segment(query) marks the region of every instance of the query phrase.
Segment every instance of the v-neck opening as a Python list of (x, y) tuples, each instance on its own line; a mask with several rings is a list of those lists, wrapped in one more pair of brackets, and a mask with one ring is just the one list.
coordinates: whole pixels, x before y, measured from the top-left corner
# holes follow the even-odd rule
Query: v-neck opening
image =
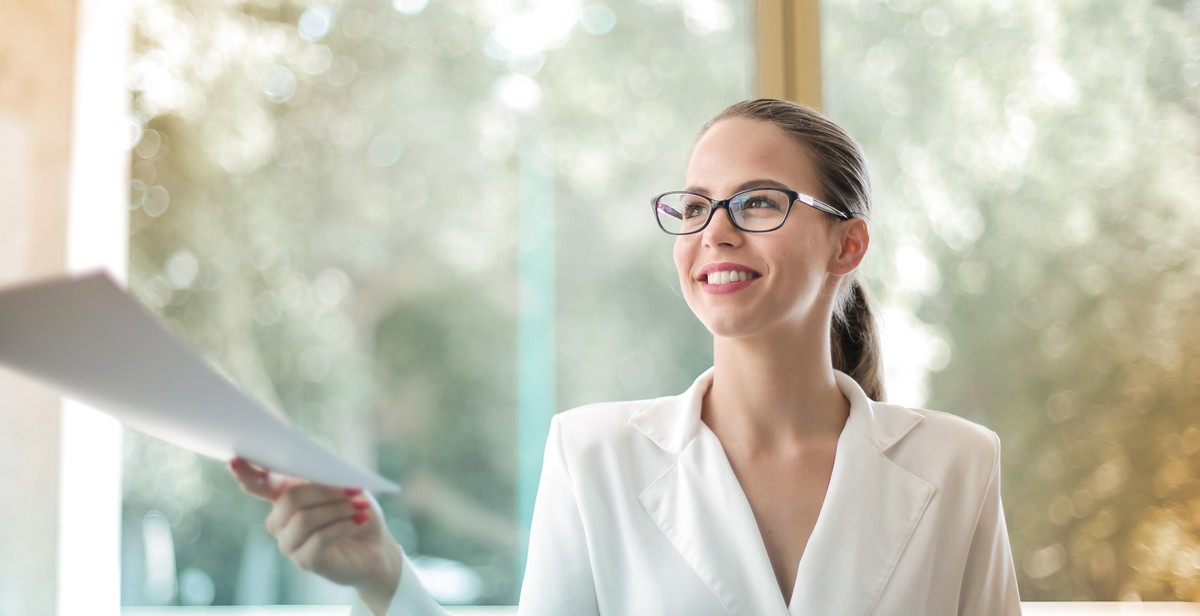
[[(655, 526), (711, 592), (729, 616), (810, 616), (814, 614), (866, 616), (877, 602), (932, 498), (935, 486), (892, 461), (886, 452), (923, 420), (915, 411), (885, 405), (876, 408), (850, 377), (836, 372), (840, 389), (851, 403), (850, 416), (839, 434), (829, 485), (802, 555), (796, 563), (796, 577), (789, 598), (780, 587), (753, 512), (719, 439), (701, 419), (700, 395), (711, 381), (711, 370), (700, 376), (686, 394), (667, 403), (651, 404), (629, 420), (647, 437), (676, 460), (637, 496)], [(845, 592), (847, 580), (854, 580), (855, 592)], [(743, 505), (736, 501), (740, 490)]]
[(795, 565), (796, 570), (789, 596), (785, 601), (788, 613), (792, 614), (793, 606), (797, 605), (797, 590), (800, 586), (801, 577), (804, 573), (806, 559), (810, 560), (809, 556), (815, 539), (819, 537), (821, 529), (827, 524), (823, 523), (827, 518), (826, 512), (831, 509), (830, 505), (831, 497), (835, 495), (834, 487), (839, 471), (842, 467), (842, 444), (847, 431), (850, 427), (849, 417), (847, 417), (834, 448), (834, 458), (830, 473), (829, 481), (825, 489), (825, 493), (817, 516), (800, 557)]
[(714, 441), (722, 455), (727, 470), (737, 486), (743, 503), (750, 515), (758, 541), (759, 553), (774, 578), (775, 586), (779, 592), (779, 599), (787, 614), (792, 614), (792, 608), (797, 602), (796, 592), (800, 584), (800, 577), (804, 570), (804, 563), (814, 539), (823, 525), (822, 522), (826, 517), (833, 485), (840, 466), (842, 443), (847, 430), (851, 428), (849, 414), (834, 446), (834, 458), (829, 479), (817, 516), (800, 557), (795, 564), (795, 575), (793, 579), (791, 589), (785, 592), (775, 572), (757, 516), (725, 450), (724, 445), (714, 431), (703, 421), (699, 421), (701, 433)]

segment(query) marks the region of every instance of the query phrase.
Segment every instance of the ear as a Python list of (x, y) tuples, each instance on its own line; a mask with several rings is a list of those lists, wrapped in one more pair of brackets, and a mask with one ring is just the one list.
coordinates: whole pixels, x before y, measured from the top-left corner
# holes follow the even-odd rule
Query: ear
[(870, 243), (870, 234), (868, 225), (864, 219), (856, 217), (838, 224), (834, 235), (839, 239), (838, 249), (830, 263), (830, 273), (839, 276), (845, 276), (855, 271), (865, 256)]

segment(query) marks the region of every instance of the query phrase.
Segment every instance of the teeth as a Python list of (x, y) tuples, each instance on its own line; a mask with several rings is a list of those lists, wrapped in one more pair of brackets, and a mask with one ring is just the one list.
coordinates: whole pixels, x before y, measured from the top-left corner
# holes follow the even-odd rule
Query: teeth
[(726, 284), (744, 281), (751, 279), (751, 272), (741, 271), (723, 271), (719, 272), (714, 272), (707, 275), (707, 282), (710, 284)]

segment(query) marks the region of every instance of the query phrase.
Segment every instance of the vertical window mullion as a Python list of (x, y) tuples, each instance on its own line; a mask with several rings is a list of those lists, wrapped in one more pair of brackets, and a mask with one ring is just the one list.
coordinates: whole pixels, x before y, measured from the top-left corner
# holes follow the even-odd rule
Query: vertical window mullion
[(819, 0), (756, 0), (755, 7), (757, 95), (764, 97), (787, 99), (820, 109), (822, 105)]

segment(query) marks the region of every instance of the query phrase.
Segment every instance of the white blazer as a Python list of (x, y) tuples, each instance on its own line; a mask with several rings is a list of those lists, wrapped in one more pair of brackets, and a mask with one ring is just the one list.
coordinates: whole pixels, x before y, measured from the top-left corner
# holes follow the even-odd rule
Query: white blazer
[[(837, 372), (837, 384), (851, 405), (849, 418), (840, 436), (827, 495), (800, 563), (790, 601), (785, 604), (751, 510), (718, 439), (700, 420), (701, 401), (713, 378), (710, 369), (681, 395), (641, 401), (597, 404), (561, 413), (552, 421), (534, 515), (519, 613), (523, 616), (787, 616), (867, 616), (1018, 615), (1021, 609), (1000, 495), (999, 440), (993, 432), (956, 416), (871, 401), (852, 378)], [(442, 616), (446, 614), (422, 587), (407, 559), (388, 616)], [(353, 614), (369, 614), (360, 604)]]

